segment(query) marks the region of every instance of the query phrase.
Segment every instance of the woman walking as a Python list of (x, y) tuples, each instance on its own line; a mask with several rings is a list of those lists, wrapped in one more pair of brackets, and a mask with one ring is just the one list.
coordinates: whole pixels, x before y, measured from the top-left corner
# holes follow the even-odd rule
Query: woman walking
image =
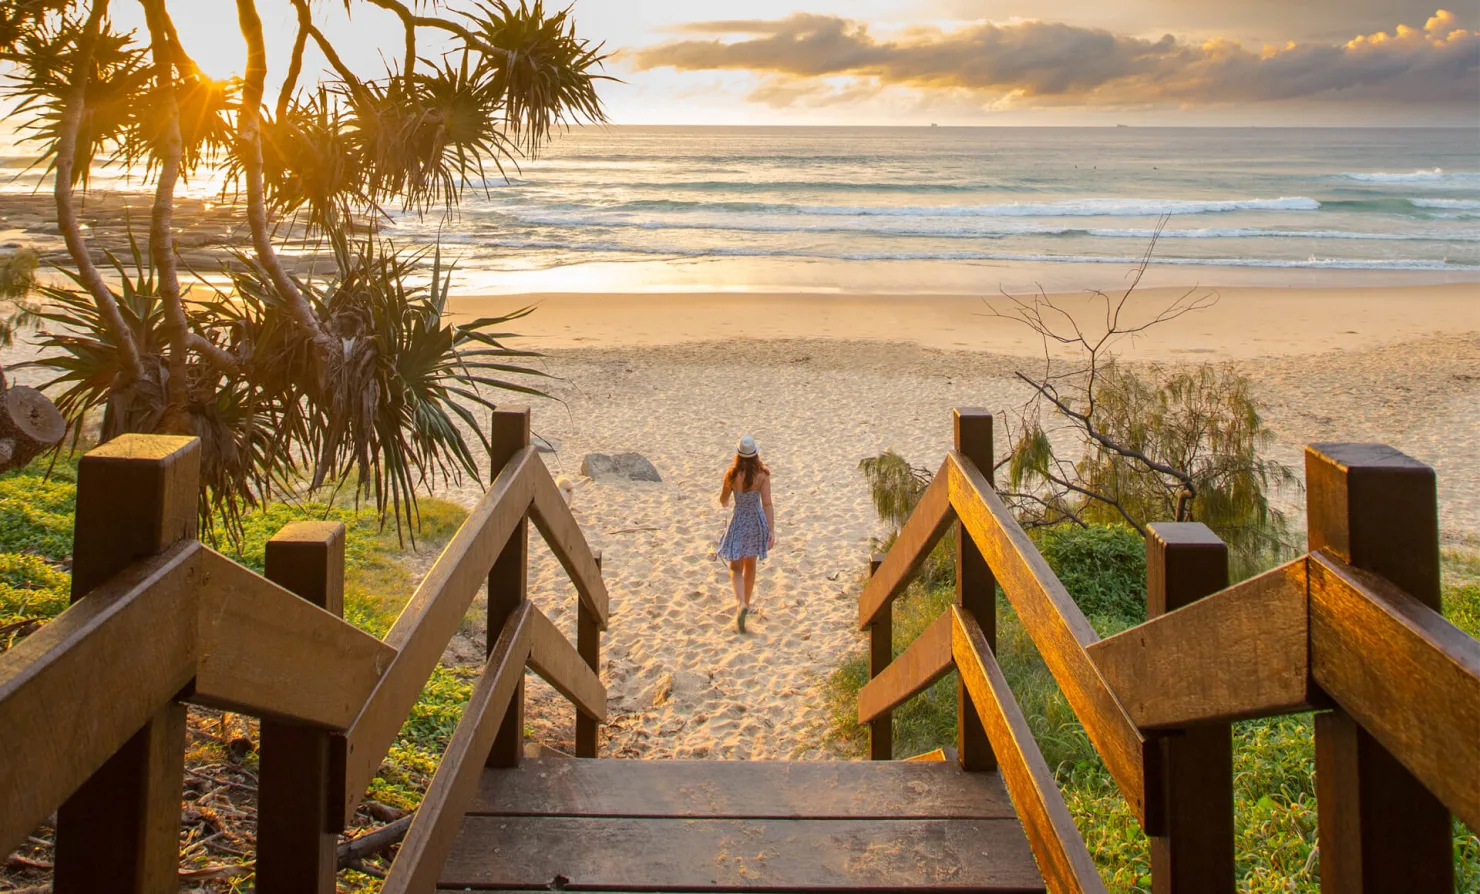
[(769, 470), (760, 460), (754, 439), (748, 434), (740, 439), (733, 463), (724, 476), (720, 499), (721, 506), (728, 507), (732, 494), (735, 502), (734, 512), (718, 546), (717, 557), (728, 564), (736, 601), (735, 625), (738, 632), (744, 633), (746, 615), (750, 610), (755, 584), (758, 559), (765, 558), (775, 542), (774, 518)]

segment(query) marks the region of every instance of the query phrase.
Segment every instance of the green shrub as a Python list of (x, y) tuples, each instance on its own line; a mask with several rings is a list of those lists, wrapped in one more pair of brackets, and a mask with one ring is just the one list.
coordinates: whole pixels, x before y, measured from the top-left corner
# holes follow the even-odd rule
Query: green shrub
[(1040, 529), (1034, 535), (1035, 543), (1045, 559), (1083, 612), (1090, 616), (1109, 616), (1134, 624), (1145, 620), (1146, 565), (1145, 542), (1134, 530), (1127, 527), (1100, 525), (1085, 527), (1064, 525)]

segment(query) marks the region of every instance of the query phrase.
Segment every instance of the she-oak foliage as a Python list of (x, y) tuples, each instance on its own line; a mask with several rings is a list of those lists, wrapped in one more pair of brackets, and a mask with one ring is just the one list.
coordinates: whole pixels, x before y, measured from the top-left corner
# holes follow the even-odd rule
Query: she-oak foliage
[[(167, 0), (139, 0), (148, 21), (144, 34), (117, 32), (109, 19), (109, 1), (18, 0), (0, 5), (0, 55), (11, 67), (4, 90), (15, 104), (12, 115), (37, 149), (36, 165), (52, 173), (59, 223), (72, 260), (62, 285), (40, 287), (49, 388), (77, 438), (85, 415), (101, 411), (104, 440), (128, 431), (197, 435), (203, 447), (201, 518), (235, 534), (244, 509), (296, 484), (306, 469), (312, 485), (349, 482), (374, 498), (380, 513), (414, 525), (417, 488), (478, 470), (464, 427), (487, 442), (476, 412), (504, 393), (540, 394), (530, 352), (509, 348), (506, 325), (529, 311), (453, 324), (446, 313), (450, 268), (434, 246), (402, 246), (382, 237), (375, 225), (392, 211), (452, 216), (463, 193), (539, 151), (557, 127), (605, 118), (595, 87), (605, 54), (576, 35), (569, 10), (548, 12), (541, 1), (448, 3), (432, 0), (341, 0), (349, 13), (371, 6), (395, 12), (404, 25), (405, 45), (386, 49), (400, 63), (371, 80), (346, 67), (315, 23), (316, 0), (292, 0), (300, 27), (283, 86), (271, 108), (265, 95), (266, 49), (255, 0), (235, 0), (249, 59), (244, 77), (220, 82), (202, 73), (178, 38)], [(171, 235), (177, 183), (204, 168), (225, 172), (227, 201), (238, 201), (253, 243), (222, 270), (221, 287), (180, 268)], [(141, 173), (155, 191), (147, 245), (133, 240), (126, 258), (106, 252), (102, 271), (73, 208), (95, 169), (106, 164)], [(329, 263), (329, 275), (296, 276), (278, 253), (285, 246)], [(299, 84), (310, 41), (327, 57), (334, 76)], [(418, 38), (451, 39), (452, 49), (434, 60), (418, 56)], [(182, 274), (196, 280), (187, 294)]]

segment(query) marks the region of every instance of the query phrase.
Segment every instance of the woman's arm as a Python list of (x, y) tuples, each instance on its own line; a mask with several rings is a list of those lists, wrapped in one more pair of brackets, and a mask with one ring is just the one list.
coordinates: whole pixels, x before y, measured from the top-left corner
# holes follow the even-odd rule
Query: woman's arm
[(720, 497), (720, 502), (721, 506), (727, 508), (731, 494), (731, 482), (727, 475), (723, 482)]
[(764, 514), (768, 524), (768, 549), (774, 548), (776, 539), (776, 523), (775, 512), (772, 497), (770, 474), (762, 476), (761, 485), (761, 494)]

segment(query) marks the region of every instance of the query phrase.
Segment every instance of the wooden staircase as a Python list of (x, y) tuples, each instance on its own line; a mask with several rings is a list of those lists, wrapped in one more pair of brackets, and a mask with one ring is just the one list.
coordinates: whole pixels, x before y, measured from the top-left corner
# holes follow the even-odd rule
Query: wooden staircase
[[(959, 889), (1103, 894), (1106, 888), (996, 658), (997, 593), (1005, 594), (1149, 841), (1155, 891), (1171, 894), (1231, 894), (1236, 890), (1231, 721), (1314, 710), (1321, 880), (1328, 890), (1452, 894), (1451, 814), (1480, 830), (1480, 643), (1442, 618), (1434, 472), (1383, 445), (1316, 444), (1306, 450), (1310, 553), (1229, 588), (1225, 545), (1197, 523), (1151, 525), (1148, 544), (1148, 622), (1101, 640), (992, 486), (991, 415), (958, 410), (955, 445), (886, 556), (875, 561), (859, 601), (858, 626), (870, 635), (870, 679), (858, 696), (858, 721), (870, 728), (870, 763), (595, 760), (608, 697), (600, 678), (600, 636), (611, 614), (600, 562), (530, 442), (528, 410), (500, 408), (492, 422), (494, 480), (382, 640), (342, 620), (344, 526), (297, 522), (269, 540), (262, 577), (196, 540), (200, 446), (194, 438), (126, 435), (92, 451), (80, 463), (71, 607), (0, 658), (0, 855), (56, 812), (55, 894), (172, 894), (177, 891), (186, 701), (263, 718), (254, 883), (261, 894), (334, 894), (337, 843), (481, 588), (488, 587), (488, 657), (382, 888), (383, 894), (424, 894), (439, 890), (774, 891)], [(958, 673), (958, 748), (933, 760), (892, 761), (891, 712), (949, 672)], [(891, 606), (952, 526), (958, 547), (957, 602), (896, 656)], [(548, 681), (576, 711), (575, 758), (524, 756), (523, 682), (528, 668)], [(529, 529), (535, 527), (571, 578), (578, 598), (574, 643), (526, 596)]]
[(1045, 891), (1031, 849), (998, 773), (963, 771), (955, 761), (816, 762), (671, 760), (635, 761), (543, 757), (509, 769), (486, 769), (441, 873), (440, 890), (723, 891), (917, 890), (924, 887), (998, 892)]

